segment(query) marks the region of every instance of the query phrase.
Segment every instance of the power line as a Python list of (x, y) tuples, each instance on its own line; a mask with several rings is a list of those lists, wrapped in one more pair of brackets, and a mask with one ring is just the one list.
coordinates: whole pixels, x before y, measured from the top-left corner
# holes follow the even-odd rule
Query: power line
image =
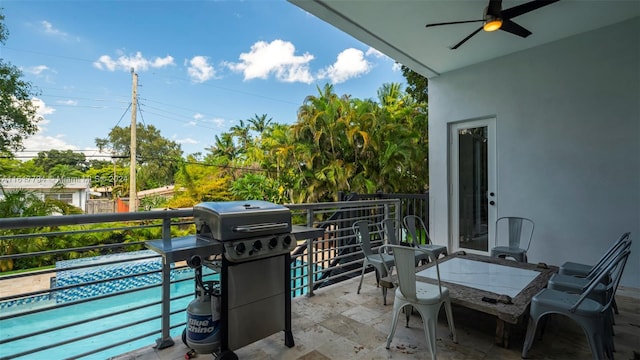
[[(272, 97), (240, 90), (236, 89), (230, 88), (214, 85), (207, 83), (200, 83), (199, 85), (213, 88), (229, 92), (260, 98), (267, 100), (284, 103), (292, 105), (299, 105), (299, 102), (294, 102), (287, 100), (274, 98)], [(96, 60), (91, 60), (67, 56), (53, 54), (29, 50), (20, 49), (9, 47), (4, 46), (3, 49), (14, 50), (12, 51), (22, 52), (40, 55), (45, 56), (85, 62), (94, 63)], [(161, 75), (153, 71), (149, 73), (156, 76), (160, 78), (170, 79), (174, 79), (182, 81), (189, 80), (188, 78), (177, 77), (173, 76)]]
[(118, 121), (114, 127), (117, 127), (122, 120), (125, 115), (129, 110), (131, 107), (131, 103), (129, 103), (129, 105), (125, 111), (123, 113)]

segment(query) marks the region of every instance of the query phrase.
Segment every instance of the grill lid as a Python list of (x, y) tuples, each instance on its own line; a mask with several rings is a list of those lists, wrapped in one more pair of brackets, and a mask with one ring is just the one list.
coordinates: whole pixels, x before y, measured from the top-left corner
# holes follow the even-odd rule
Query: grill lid
[(194, 219), (199, 236), (224, 241), (255, 236), (286, 233), (291, 231), (291, 212), (287, 207), (265, 201), (252, 200), (248, 201), (210, 202), (201, 203), (194, 206)]

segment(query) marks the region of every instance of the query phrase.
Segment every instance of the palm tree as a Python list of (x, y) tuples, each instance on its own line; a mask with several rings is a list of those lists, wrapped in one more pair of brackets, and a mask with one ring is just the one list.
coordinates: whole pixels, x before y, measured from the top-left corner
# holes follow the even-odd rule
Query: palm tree
[(239, 124), (234, 126), (230, 128), (230, 133), (238, 139), (239, 145), (239, 149), (242, 153), (246, 152), (248, 145), (252, 140), (251, 136), (249, 132), (249, 126), (245, 124), (243, 120), (239, 120)]
[(236, 146), (233, 141), (233, 135), (230, 133), (222, 133), (221, 136), (215, 135), (215, 144), (208, 149), (213, 156), (226, 160), (226, 165), (232, 161), (238, 156), (239, 150)]
[(268, 127), (272, 121), (272, 118), (267, 118), (268, 116), (267, 114), (263, 114), (259, 116), (255, 113), (253, 118), (247, 119), (247, 121), (250, 125), (249, 124), (249, 129), (254, 131), (258, 133), (260, 135), (265, 132), (265, 131)]
[(318, 88), (319, 96), (308, 96), (298, 111), (298, 122), (294, 125), (293, 129), (296, 142), (307, 145), (301, 159), (305, 164), (306, 168), (302, 175), (307, 178), (308, 182), (306, 201), (322, 201), (337, 200), (337, 191), (350, 188), (349, 180), (353, 175), (356, 168), (352, 163), (347, 162), (343, 159), (347, 153), (348, 145), (346, 134), (351, 122), (349, 118), (351, 103), (350, 98), (345, 95), (341, 97), (334, 93), (333, 86), (327, 84), (322, 90)]

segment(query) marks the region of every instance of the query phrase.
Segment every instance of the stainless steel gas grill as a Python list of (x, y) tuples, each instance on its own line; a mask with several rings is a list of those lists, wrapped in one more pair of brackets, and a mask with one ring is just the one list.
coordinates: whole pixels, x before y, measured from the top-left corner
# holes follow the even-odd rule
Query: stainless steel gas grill
[(243, 201), (241, 202), (214, 202), (202, 203), (194, 207), (194, 219), (197, 231), (197, 237), (203, 240), (220, 241), (224, 246), (221, 270), (221, 351), (234, 350), (280, 331), (285, 331), (285, 345), (293, 348), (294, 342), (291, 329), (290, 252), (296, 245), (291, 233), (291, 212), (286, 207), (262, 201)]
[(232, 202), (206, 202), (194, 206), (194, 219), (198, 238), (205, 240), (217, 240), (223, 243), (224, 249), (224, 257), (230, 262), (240, 262), (289, 253), (295, 245), (291, 235), (291, 211), (286, 207), (264, 201), (236, 201)]
[[(294, 341), (291, 329), (291, 261), (290, 252), (295, 248), (297, 240), (321, 237), (323, 233), (321, 229), (291, 225), (291, 211), (287, 207), (263, 201), (233, 201), (229, 202), (205, 202), (194, 206), (194, 221), (196, 225), (196, 235), (168, 240), (156, 240), (148, 242), (147, 246), (163, 255), (166, 264), (186, 260), (191, 264), (204, 264), (220, 273), (220, 358), (229, 359), (235, 358), (234, 350), (283, 330), (286, 347), (294, 347)], [(168, 295), (163, 293), (163, 303)], [(163, 308), (163, 315), (170, 310)]]

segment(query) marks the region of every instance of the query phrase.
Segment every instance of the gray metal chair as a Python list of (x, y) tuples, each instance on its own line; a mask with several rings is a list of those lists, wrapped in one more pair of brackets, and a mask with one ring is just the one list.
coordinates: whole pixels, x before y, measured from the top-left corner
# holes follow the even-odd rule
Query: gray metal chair
[[(563, 274), (555, 274), (548, 280), (548, 287), (552, 289), (568, 292), (580, 293), (586, 289), (592, 279), (599, 275), (603, 268), (605, 267), (622, 252), (629, 249), (632, 242), (629, 238), (630, 233), (625, 233), (616, 243), (614, 247), (599, 261), (585, 277), (580, 277)], [(592, 291), (591, 298), (604, 304), (606, 303), (611, 295), (610, 292), (611, 277), (604, 277), (602, 283), (596, 285)]]
[(531, 241), (535, 225), (533, 221), (527, 218), (519, 217), (501, 217), (496, 220), (495, 235), (495, 245), (491, 250), (491, 257), (512, 258), (520, 262), (528, 262), (527, 254)]
[[(560, 289), (565, 288), (574, 288), (584, 286), (589, 280), (594, 277), (605, 263), (610, 259), (615, 256), (617, 252), (624, 250), (624, 243), (629, 241), (629, 247), (631, 242), (630, 237), (630, 232), (626, 232), (621, 235), (602, 256), (597, 263), (593, 265), (589, 265), (581, 263), (569, 262), (565, 262), (560, 266), (558, 276), (552, 279), (557, 282)], [(619, 314), (617, 304), (614, 297), (612, 305), (615, 314)], [(596, 288), (598, 298), (602, 298), (602, 286), (600, 289)], [(604, 279), (604, 284), (608, 283), (611, 279)], [(549, 285), (555, 287), (554, 282)]]
[[(408, 232), (408, 240), (413, 246), (433, 252), (436, 260), (441, 254), (448, 255), (447, 247), (442, 245), (436, 245), (432, 243), (425, 225), (422, 219), (415, 215), (408, 215), (403, 218), (404, 225)], [(424, 234), (425, 244), (421, 244), (421, 234)]]
[(621, 243), (628, 240), (630, 236), (630, 232), (626, 232), (621, 235), (610, 247), (595, 264), (591, 265), (573, 262), (564, 262), (559, 268), (559, 274), (590, 278), (597, 273), (599, 269), (614, 252), (619, 251)]
[[(402, 245), (402, 234), (404, 234), (405, 230), (400, 221), (396, 219), (388, 218), (384, 218), (379, 224), (380, 229), (381, 227), (381, 232), (385, 234), (386, 243), (392, 245)], [(416, 266), (422, 263), (427, 263), (431, 260), (428, 255), (420, 252), (415, 252), (415, 264)]]
[[(391, 331), (387, 338), (386, 348), (390, 350), (390, 344), (394, 336), (400, 312), (407, 306), (416, 309), (422, 318), (425, 334), (431, 354), (431, 359), (436, 359), (436, 325), (440, 308), (444, 305), (452, 340), (457, 342), (452, 313), (451, 302), (448, 289), (441, 285), (439, 267), (436, 254), (431, 251), (416, 247), (393, 245), (384, 245), (377, 250), (382, 255), (390, 249), (395, 259), (398, 286), (395, 292), (392, 326)], [(416, 253), (424, 254), (434, 259), (437, 277), (437, 284), (416, 281), (416, 270), (413, 264)], [(409, 327), (409, 321), (412, 311), (405, 311), (406, 321), (406, 326)]]
[(521, 356), (525, 359), (531, 347), (535, 336), (538, 322), (544, 317), (550, 314), (558, 314), (563, 315), (578, 323), (582, 328), (587, 336), (588, 342), (594, 359), (601, 360), (606, 355), (613, 360), (613, 338), (611, 316), (613, 296), (612, 295), (604, 305), (597, 301), (590, 299), (591, 293), (602, 281), (606, 277), (611, 276), (612, 280), (610, 284), (613, 294), (615, 294), (630, 251), (628, 249), (617, 254), (589, 283), (585, 290), (578, 294), (546, 288), (534, 296), (531, 302), (529, 322)]
[[(620, 253), (630, 249), (632, 242), (629, 238), (630, 233), (625, 233), (615, 244), (615, 245), (597, 264), (593, 266), (593, 270), (588, 273), (586, 277), (580, 277), (562, 274), (554, 274), (549, 280), (547, 286), (548, 288), (561, 291), (575, 293), (580, 293), (584, 291), (594, 277), (598, 276), (599, 272), (618, 256)], [(604, 305), (610, 301), (612, 309), (610, 313), (610, 321), (611, 325), (615, 324), (614, 314), (618, 313), (614, 290), (612, 287), (613, 278), (609, 275), (604, 277), (600, 283), (596, 285), (588, 297)]]
[[(370, 229), (373, 225), (373, 223), (367, 220), (361, 220), (356, 222), (352, 225), (352, 229), (361, 248), (364, 255), (363, 263), (360, 281), (358, 286), (357, 293), (359, 294), (361, 289), (365, 272), (369, 266), (373, 267), (375, 271), (377, 285), (378, 287), (380, 278), (388, 276), (388, 271), (394, 267), (394, 259), (392, 255), (374, 252), (371, 243), (371, 236)], [(386, 299), (387, 291), (387, 287), (382, 287), (383, 301), (383, 305), (387, 304)]]

